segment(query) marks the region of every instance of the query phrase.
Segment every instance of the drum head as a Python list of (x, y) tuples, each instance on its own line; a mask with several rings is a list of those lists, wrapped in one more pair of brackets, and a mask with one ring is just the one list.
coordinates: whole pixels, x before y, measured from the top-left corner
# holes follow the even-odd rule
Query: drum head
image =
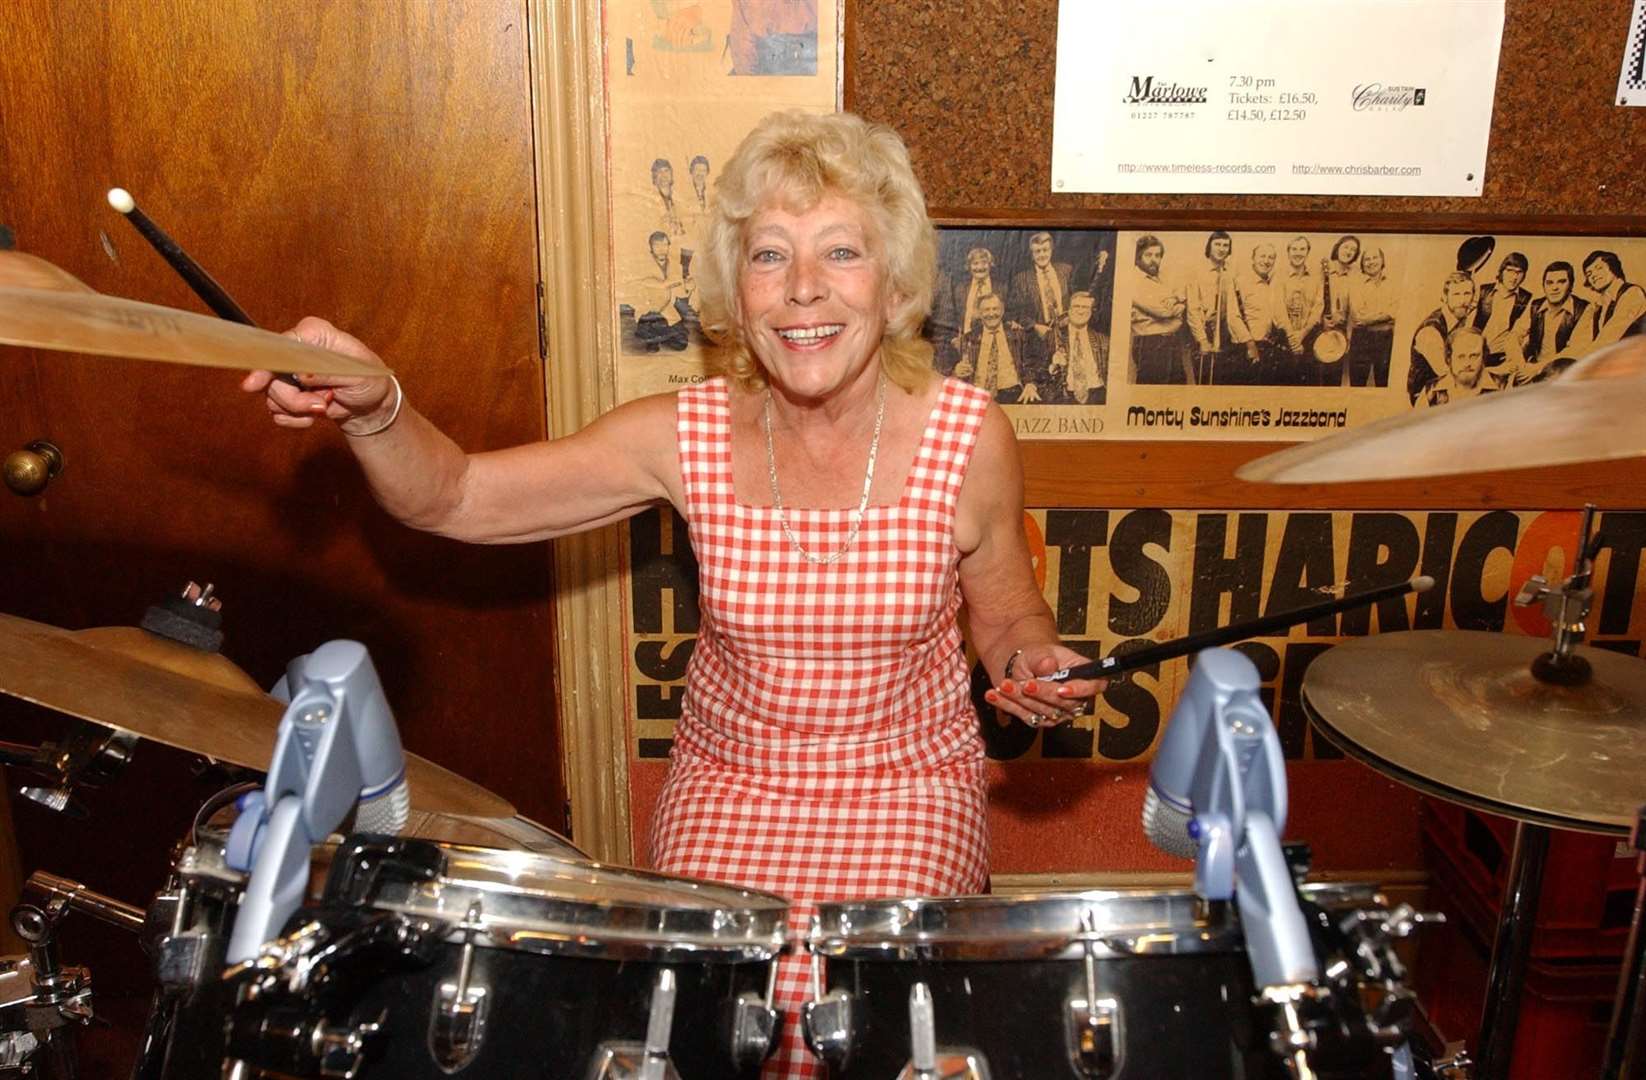
[(400, 881), (387, 874), (369, 899), (369, 906), (451, 924), (479, 925), (487, 945), (546, 953), (607, 958), (738, 962), (769, 959), (786, 943), (788, 902), (781, 897), (741, 888), (532, 852), (506, 851), (440, 843), (445, 865), (439, 877), (429, 881)]

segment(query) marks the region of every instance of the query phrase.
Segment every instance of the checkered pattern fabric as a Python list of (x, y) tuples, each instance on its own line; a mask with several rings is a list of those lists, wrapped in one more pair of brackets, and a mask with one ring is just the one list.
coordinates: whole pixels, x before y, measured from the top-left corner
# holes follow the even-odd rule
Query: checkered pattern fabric
[[(775, 892), (792, 900), (792, 929), (802, 933), (817, 902), (873, 897), (954, 895), (982, 891), (987, 884), (987, 837), (982, 778), (983, 755), (956, 616), (960, 601), (953, 529), (956, 499), (990, 397), (966, 383), (947, 379), (921, 438), (905, 488), (896, 504), (869, 507), (851, 548), (833, 565), (811, 564), (785, 536), (772, 507), (740, 505), (733, 496), (728, 388), (718, 378), (681, 392), (676, 418), (690, 538), (699, 563), (701, 623), (652, 838), (653, 864), (665, 872)], [(823, 1075), (802, 1041), (799, 1006), (810, 997), (808, 962), (792, 955), (780, 963), (777, 1001), (784, 1014), (784, 1039), (763, 1073), (765, 1080)], [(791, 529), (809, 552), (831, 553), (843, 544), (855, 510), (785, 509)]]

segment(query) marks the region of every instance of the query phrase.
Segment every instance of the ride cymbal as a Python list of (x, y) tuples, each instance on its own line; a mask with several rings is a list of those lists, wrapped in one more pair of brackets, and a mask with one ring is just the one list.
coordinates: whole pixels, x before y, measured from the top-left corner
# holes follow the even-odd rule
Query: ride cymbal
[(213, 317), (97, 293), (46, 261), (16, 252), (0, 252), (0, 344), (228, 369), (383, 377), (391, 372), (379, 365), (314, 347), (271, 332)]
[(1292, 447), (1248, 462), (1236, 470), (1236, 477), (1251, 482), (1303, 484), (1406, 479), (1580, 463), (1646, 455), (1646, 425), (1639, 421), (1646, 408), (1646, 336), (1635, 336), (1591, 354), (1551, 381), (1482, 395), (1434, 409), (1383, 419), (1338, 435)]
[[(113, 627), (73, 632), (0, 613), (0, 692), (50, 709), (220, 761), (260, 770), (268, 769), (284, 707), (257, 687), (247, 675), (219, 654), (204, 653), (135, 628)], [(516, 811), (505, 799), (409, 751), (404, 756), (413, 809), (486, 818), (511, 818)]]
[(1303, 702), (1312, 722), (1336, 745), (1380, 771), (1425, 792), (1513, 818), (1561, 828), (1614, 833), (1627, 833), (1646, 797), (1646, 661), (1604, 649), (1576, 648), (1593, 667), (1592, 680), (1578, 687), (1542, 683), (1530, 673), (1533, 660), (1551, 649), (1548, 639), (1475, 631), (1407, 631), (1355, 639), (1338, 645), (1312, 662), (1303, 680)]

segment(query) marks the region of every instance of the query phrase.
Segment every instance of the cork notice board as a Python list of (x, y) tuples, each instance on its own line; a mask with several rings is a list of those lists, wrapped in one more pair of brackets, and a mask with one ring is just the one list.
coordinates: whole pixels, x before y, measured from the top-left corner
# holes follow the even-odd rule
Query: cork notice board
[[(1374, 215), (1389, 228), (1415, 231), (1456, 228), (1457, 217), (1496, 218), (1561, 218), (1563, 231), (1639, 233), (1646, 199), (1646, 173), (1637, 166), (1641, 146), (1646, 144), (1646, 111), (1615, 105), (1617, 67), (1630, 19), (1630, 0), (1547, 3), (1542, 0), (1508, 0), (1483, 196), (1479, 198), (1053, 195), (1050, 174), (1058, 0), (847, 0), (844, 89), (846, 108), (896, 128), (908, 143), (935, 217), (966, 217), (980, 211), (1035, 214), (1036, 218), (1161, 224), (1182, 215), (1216, 211), (1261, 212), (1271, 219), (1286, 214)], [(1353, 63), (1352, 42), (1321, 42)], [(1168, 2), (1160, 17), (1172, 18)]]

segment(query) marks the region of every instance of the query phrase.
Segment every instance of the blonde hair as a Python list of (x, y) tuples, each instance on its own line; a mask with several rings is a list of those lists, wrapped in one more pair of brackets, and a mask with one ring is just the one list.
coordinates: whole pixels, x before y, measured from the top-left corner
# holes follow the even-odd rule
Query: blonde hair
[(787, 110), (766, 116), (743, 140), (716, 181), (705, 250), (694, 263), (699, 315), (704, 333), (718, 347), (711, 352), (710, 366), (746, 390), (758, 390), (765, 385), (764, 371), (745, 343), (736, 316), (736, 298), (746, 225), (758, 210), (775, 199), (790, 212), (810, 209), (829, 194), (840, 194), (866, 210), (877, 231), (876, 241), (887, 268), (886, 288), (898, 298), (886, 325), (879, 355), (888, 378), (909, 391), (919, 387), (933, 374), (931, 347), (919, 334), (931, 307), (936, 266), (936, 238), (905, 144), (891, 129), (848, 113), (819, 115)]

